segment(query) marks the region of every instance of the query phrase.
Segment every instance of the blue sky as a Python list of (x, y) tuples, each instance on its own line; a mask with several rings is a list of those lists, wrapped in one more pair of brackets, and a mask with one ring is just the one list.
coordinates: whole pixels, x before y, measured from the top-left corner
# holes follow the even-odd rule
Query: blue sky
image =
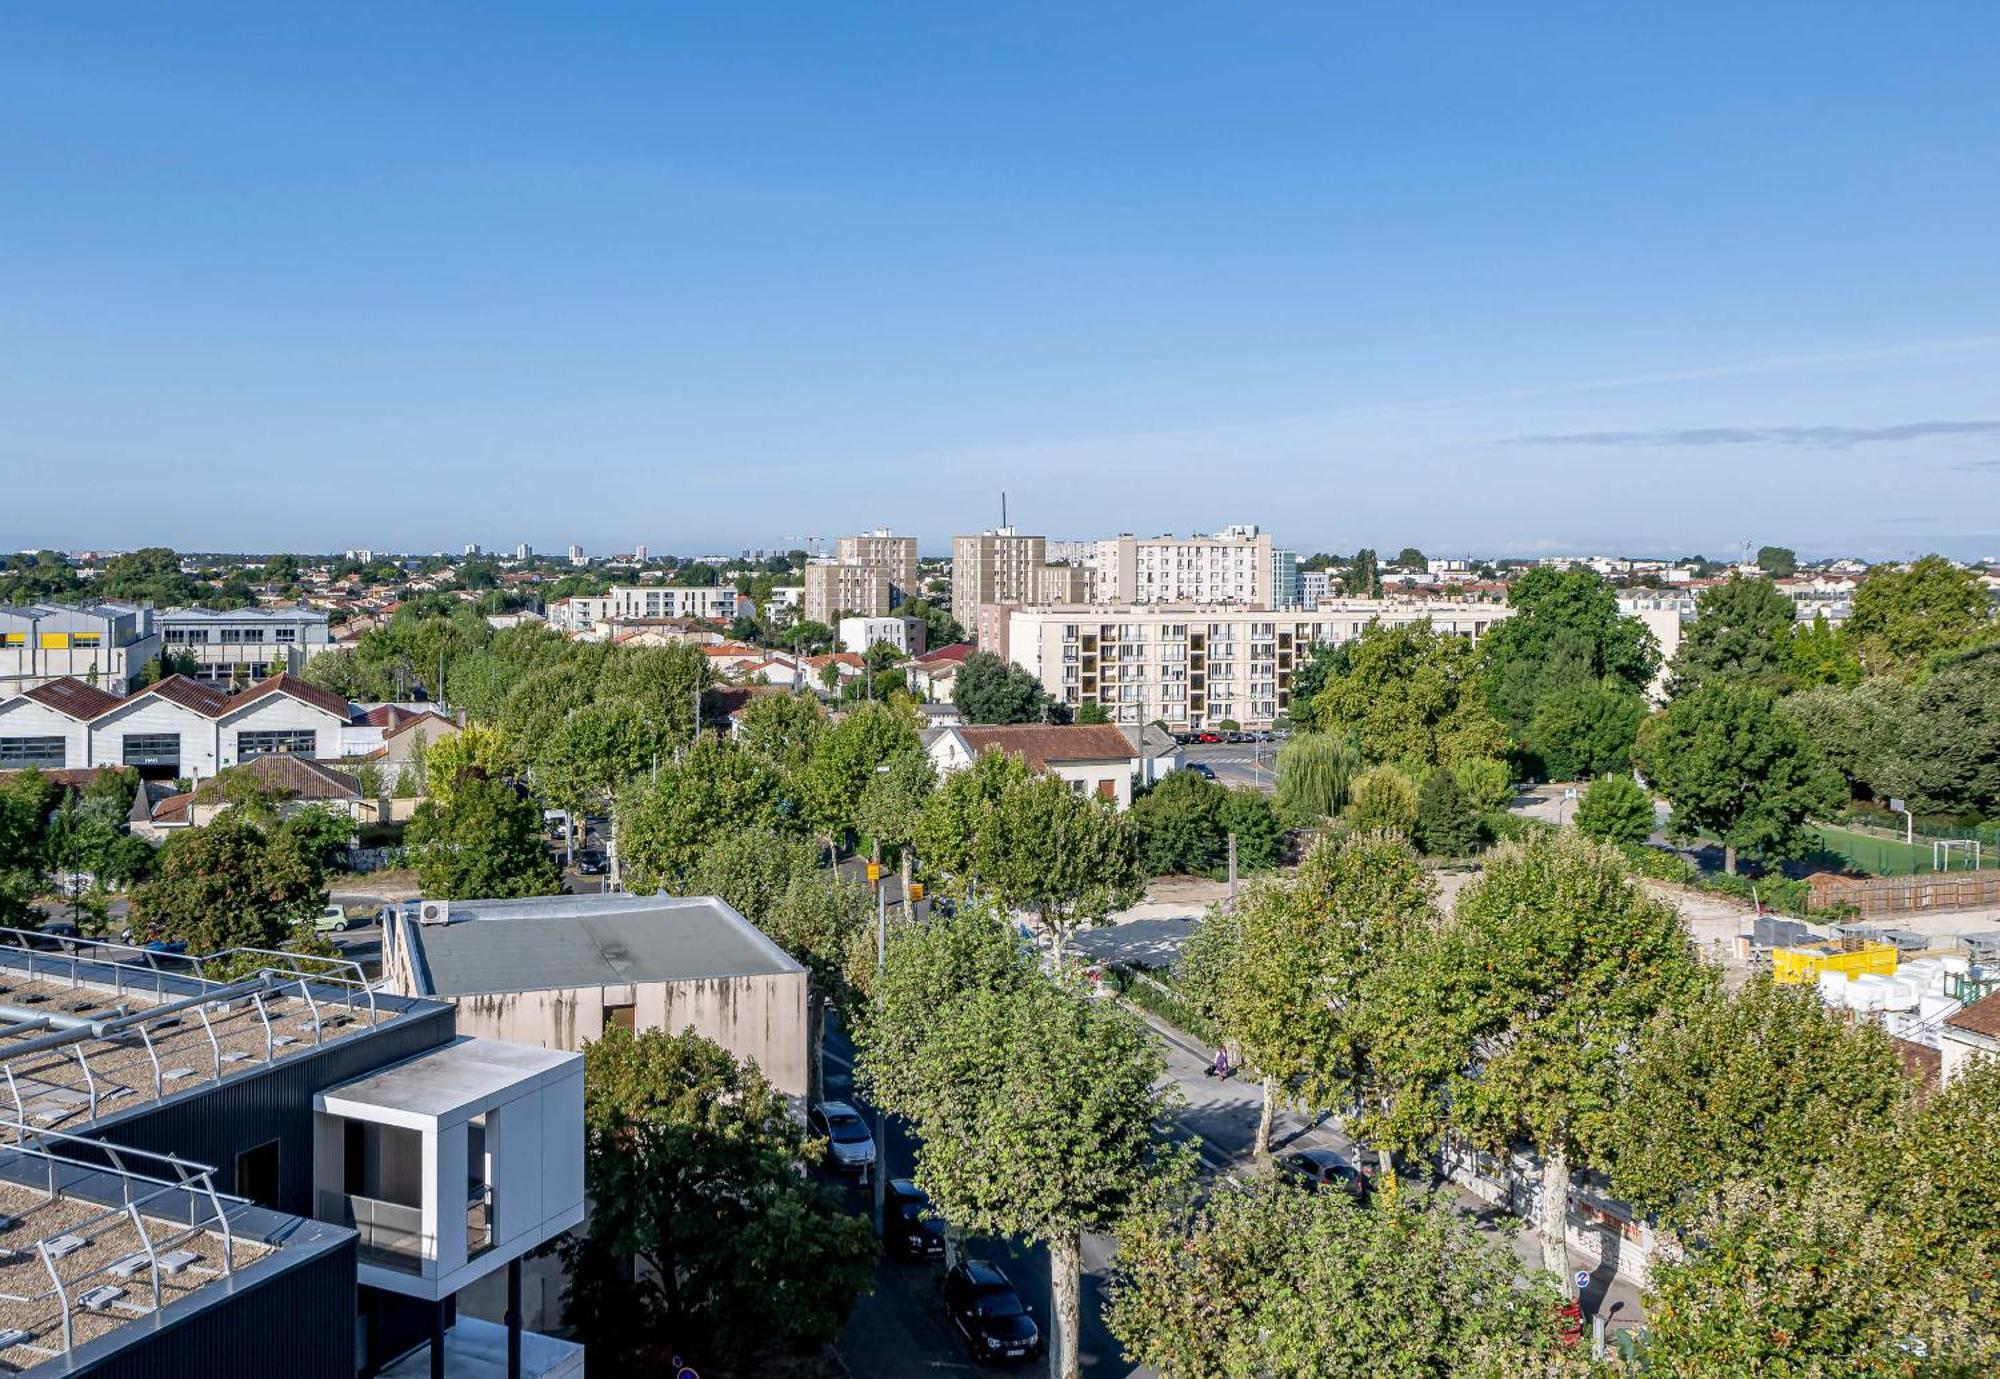
[(1302, 549), (1415, 543), (1436, 551), (1724, 551), (1771, 540), (1809, 551), (2000, 553), (2000, 27), (1989, 4), (1772, 3), (1188, 6), (10, 5), (0, 25), (0, 545), (431, 549), (459, 544), (730, 549), (889, 523), (932, 548), (995, 520), (1003, 487), (1017, 525), (1065, 538), (1257, 521)]

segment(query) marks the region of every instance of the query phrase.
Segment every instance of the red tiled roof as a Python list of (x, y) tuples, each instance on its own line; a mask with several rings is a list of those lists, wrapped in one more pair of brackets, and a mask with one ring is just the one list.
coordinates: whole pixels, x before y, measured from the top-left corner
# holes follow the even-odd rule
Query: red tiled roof
[(1942, 1054), (1939, 1048), (1919, 1043), (1893, 1035), (1890, 1041), (1895, 1052), (1901, 1061), (1906, 1075), (1921, 1088), (1927, 1089), (1936, 1087), (1942, 1079)]
[(993, 749), (1021, 757), (1031, 768), (1046, 769), (1051, 762), (1134, 760), (1138, 755), (1120, 729), (1110, 724), (1078, 725), (1026, 725), (968, 726), (955, 729), (974, 755)]
[(428, 711), (407, 716), (385, 732), (385, 739), (399, 736), (405, 732), (435, 722), (456, 729), (459, 725), (456, 721), (441, 714)]
[(223, 712), (231, 712), (254, 703), (274, 693), (279, 693), (332, 714), (345, 723), (349, 718), (352, 706), (342, 697), (314, 686), (288, 673), (281, 673), (251, 686), (228, 699)]
[(274, 754), (260, 757), (230, 768), (200, 783), (196, 792), (199, 802), (212, 803), (222, 795), (222, 781), (227, 777), (247, 775), (278, 791), (287, 798), (314, 800), (344, 800), (358, 797), (360, 787), (354, 777), (305, 757), (286, 754)]
[(1946, 1023), (1950, 1026), (1992, 1038), (2000, 1039), (2000, 992), (1995, 992), (1965, 1007), (1955, 1014), (1947, 1018)]
[(25, 696), (72, 719), (85, 720), (98, 716), (122, 702), (119, 696), (71, 677), (63, 677), (25, 691)]
[(947, 645), (928, 651), (915, 659), (926, 664), (945, 661), (962, 663), (968, 655), (977, 649), (973, 643), (958, 642)]
[(210, 718), (218, 717), (226, 708), (228, 696), (215, 688), (181, 675), (175, 675), (164, 678), (141, 693), (155, 694), (169, 702)]

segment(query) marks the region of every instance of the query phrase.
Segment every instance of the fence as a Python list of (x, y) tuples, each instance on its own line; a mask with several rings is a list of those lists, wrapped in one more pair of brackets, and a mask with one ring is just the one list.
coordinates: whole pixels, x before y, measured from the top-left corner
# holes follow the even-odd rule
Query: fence
[(1937, 910), (1973, 909), (2000, 906), (2000, 873), (1988, 870), (1977, 872), (1932, 873), (1903, 877), (1879, 877), (1863, 881), (1822, 874), (1811, 878), (1814, 910), (1824, 910), (1845, 905), (1863, 917)]

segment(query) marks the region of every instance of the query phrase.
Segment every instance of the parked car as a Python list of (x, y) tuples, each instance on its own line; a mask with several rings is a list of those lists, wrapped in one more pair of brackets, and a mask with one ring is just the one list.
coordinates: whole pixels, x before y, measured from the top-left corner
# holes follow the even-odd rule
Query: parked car
[(1189, 764), (1184, 768), (1208, 780), (1216, 780), (1216, 774), (1212, 767), (1203, 762), (1194, 762)]
[(1370, 1191), (1369, 1175), (1336, 1151), (1325, 1149), (1309, 1149), (1286, 1154), (1279, 1161), (1279, 1169), (1288, 1176), (1317, 1190), (1336, 1190), (1345, 1192), (1359, 1201), (1365, 1201)]
[(1193, 735), (1194, 741), (1198, 744), (1208, 745), (1222, 743), (1224, 739), (1219, 732), (1211, 731), (1202, 731)]
[(974, 1362), (1026, 1361), (1041, 1354), (1042, 1337), (1035, 1319), (999, 1266), (970, 1258), (959, 1263), (944, 1276), (943, 1295), (947, 1313), (965, 1341)]
[(64, 920), (48, 920), (40, 926), (39, 934), (27, 940), (28, 946), (43, 951), (64, 951), (73, 949), (80, 940), (80, 931), (74, 923)]
[(576, 860), (576, 869), (579, 874), (592, 876), (607, 875), (610, 869), (607, 857), (603, 853), (592, 851), (585, 851), (578, 854)]
[(875, 1159), (875, 1148), (872, 1133), (861, 1115), (848, 1103), (837, 1101), (817, 1103), (808, 1114), (808, 1127), (810, 1135), (826, 1140), (825, 1166), (836, 1172), (860, 1174), (871, 1168)]
[(886, 1242), (891, 1252), (902, 1259), (916, 1261), (941, 1257), (945, 1254), (944, 1225), (931, 1210), (930, 1198), (908, 1178), (889, 1179), (885, 1186), (885, 1228)]
[(322, 933), (342, 932), (354, 927), (357, 921), (351, 920), (344, 908), (338, 905), (329, 904), (322, 909), (314, 924), (315, 930)]

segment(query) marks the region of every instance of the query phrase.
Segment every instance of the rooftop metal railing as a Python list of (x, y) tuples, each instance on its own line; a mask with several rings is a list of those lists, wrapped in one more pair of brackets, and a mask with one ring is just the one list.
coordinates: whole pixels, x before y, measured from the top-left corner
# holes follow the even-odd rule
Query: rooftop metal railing
[[(300, 1035), (279, 1033), (271, 1003), (296, 996), (309, 1013), (297, 1028), (321, 1045), (330, 1026), (352, 1021), (377, 1026), (385, 1016), (357, 962), (245, 947), (199, 957), (184, 957), (107, 940), (55, 939), (39, 932), (0, 927), (0, 972), (20, 972), (33, 981), (149, 1001), (137, 1008), (121, 1003), (88, 1014), (0, 1003), (0, 1078), (6, 1086), (0, 1103), (0, 1129), (11, 1108), (13, 1124), (36, 1133), (81, 1111), (94, 1120), (103, 1106), (139, 1090), (126, 1081), (104, 1078), (86, 1047), (142, 1048), (151, 1074), (151, 1099), (164, 1098), (173, 1082), (194, 1075), (191, 1067), (164, 1067), (159, 1042), (183, 1037), (188, 1019), (198, 1020), (206, 1045), (210, 1079), (220, 1081), (229, 1062), (275, 1062), (281, 1048), (299, 1042)], [(53, 1085), (38, 1077), (25, 1091), (15, 1065), (24, 1056), (60, 1056), (75, 1057), (82, 1088)], [(216, 1027), (248, 1012), (261, 1032), (262, 1058), (240, 1047), (225, 1052)], [(240, 1027), (224, 1032), (232, 1040), (244, 1032)]]
[[(0, 1333), (0, 1350), (18, 1348), (50, 1358), (70, 1352), (77, 1343), (76, 1316), (79, 1310), (120, 1321), (152, 1314), (164, 1304), (162, 1277), (227, 1277), (237, 1268), (237, 1242), (232, 1216), (252, 1207), (245, 1199), (220, 1193), (214, 1186), (214, 1169), (175, 1156), (134, 1149), (45, 1129), (18, 1125), (14, 1128), (32, 1137), (0, 1149), (0, 1185), (40, 1195), (43, 1204), (71, 1201), (97, 1208), (79, 1220), (66, 1216), (56, 1229), (26, 1244), (6, 1240), (23, 1222), (10, 1216), (0, 1228), (0, 1249), (18, 1258), (33, 1254), (49, 1278), (49, 1287), (26, 1294), (0, 1290), (0, 1302), (35, 1322), (38, 1309), (53, 1303), (56, 1314), (41, 1332), (20, 1325)], [(59, 1262), (95, 1245), (100, 1237), (129, 1226), (138, 1247), (83, 1270), (65, 1270)], [(176, 1248), (210, 1235), (220, 1235), (220, 1260), (208, 1265), (201, 1251)], [(129, 1302), (129, 1285), (144, 1275), (150, 1296), (146, 1301)], [(78, 1189), (116, 1184), (116, 1201), (103, 1201)], [(60, 1348), (49, 1344), (59, 1331)]]

